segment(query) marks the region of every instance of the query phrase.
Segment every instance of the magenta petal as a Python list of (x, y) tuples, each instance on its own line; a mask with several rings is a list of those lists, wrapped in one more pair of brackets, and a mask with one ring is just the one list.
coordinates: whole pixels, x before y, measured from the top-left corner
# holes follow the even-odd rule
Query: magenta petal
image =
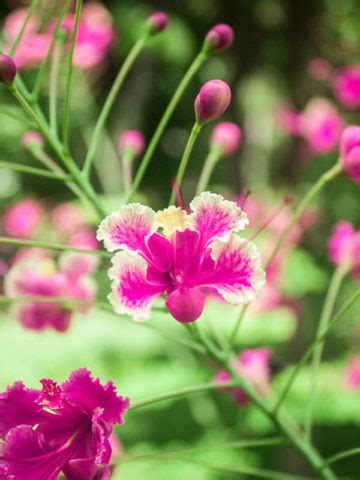
[(172, 251), (173, 252), (172, 246), (169, 240), (163, 236), (156, 232), (149, 237), (146, 242), (151, 255), (150, 261), (162, 272), (166, 272), (170, 269), (173, 259)]
[(182, 323), (187, 323), (192, 322), (199, 318), (203, 311), (205, 300), (205, 295), (197, 288), (188, 289), (184, 288), (185, 289), (177, 289), (168, 296), (166, 301), (166, 305), (173, 317), (178, 321)]
[(102, 385), (99, 379), (94, 379), (86, 368), (81, 368), (70, 375), (69, 379), (62, 385), (63, 399), (67, 401), (72, 406), (76, 407), (85, 413), (92, 416), (97, 407), (103, 409), (102, 419), (106, 422), (112, 424), (119, 423), (123, 423), (123, 416), (129, 406), (129, 402), (127, 398), (118, 396), (116, 389), (112, 382)]
[(64, 473), (67, 480), (93, 480), (98, 472), (98, 466), (95, 464), (93, 459), (77, 459), (73, 460), (70, 460), (64, 469)]
[(35, 402), (40, 392), (36, 390), (26, 388), (22, 382), (16, 382), (3, 393), (0, 394), (0, 437), (3, 438), (10, 429), (18, 425), (32, 425), (37, 424), (41, 417), (39, 405)]

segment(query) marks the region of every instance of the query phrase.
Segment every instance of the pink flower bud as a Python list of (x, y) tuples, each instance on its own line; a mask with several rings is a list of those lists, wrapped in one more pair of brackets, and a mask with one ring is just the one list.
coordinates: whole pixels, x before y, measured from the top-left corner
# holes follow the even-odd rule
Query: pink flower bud
[(29, 149), (32, 146), (39, 146), (41, 149), (44, 145), (44, 140), (41, 134), (38, 132), (34, 130), (30, 130), (26, 132), (22, 135), (21, 142), (21, 147), (25, 150)]
[(3, 83), (8, 84), (12, 83), (16, 75), (16, 67), (14, 61), (8, 56), (4, 54), (0, 54), (0, 82)]
[(232, 155), (237, 152), (240, 146), (242, 134), (240, 128), (235, 123), (229, 122), (222, 122), (217, 125), (213, 130), (211, 135), (210, 142), (211, 147), (220, 147), (223, 154), (227, 156)]
[(159, 11), (150, 15), (147, 19), (147, 23), (150, 27), (150, 30), (152, 34), (156, 34), (161, 32), (166, 29), (167, 26), (169, 22), (169, 17), (166, 13)]
[(352, 177), (355, 182), (360, 184), (360, 127), (353, 125), (344, 129), (341, 137), (340, 146), (340, 160), (343, 168), (345, 172), (348, 176)]
[(129, 130), (122, 133), (119, 139), (118, 145), (119, 151), (123, 151), (128, 150), (133, 151), (136, 155), (140, 155), (143, 151), (145, 146), (145, 141), (143, 135), (139, 131), (135, 130)]
[(232, 28), (229, 25), (221, 23), (216, 25), (210, 29), (205, 38), (204, 44), (205, 50), (209, 53), (217, 53), (227, 49), (232, 45), (234, 38), (234, 33)]
[(30, 199), (25, 199), (20, 201), (5, 211), (3, 218), (3, 226), (7, 234), (12, 237), (30, 238), (40, 224), (43, 217), (43, 210), (41, 206), (37, 201)]
[(207, 82), (201, 87), (200, 91), (195, 100), (195, 113), (198, 123), (205, 124), (217, 119), (225, 112), (229, 105), (231, 100), (231, 91), (229, 86), (222, 80), (215, 79)]

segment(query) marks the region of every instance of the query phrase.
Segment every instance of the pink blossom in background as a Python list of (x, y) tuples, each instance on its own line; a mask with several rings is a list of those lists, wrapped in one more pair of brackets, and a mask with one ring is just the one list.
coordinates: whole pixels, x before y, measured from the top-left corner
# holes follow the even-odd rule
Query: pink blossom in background
[[(111, 14), (108, 11), (102, 4), (95, 2), (91, 2), (84, 5), (80, 19), (73, 59), (75, 66), (84, 70), (90, 69), (98, 65), (105, 60), (115, 40), (115, 32), (113, 27)], [(37, 67), (45, 58), (52, 39), (55, 23), (53, 22), (48, 25), (39, 33), (40, 20), (34, 13), (16, 50), (14, 58), (15, 63), (18, 69)], [(27, 13), (27, 9), (22, 8), (13, 11), (8, 16), (4, 24), (3, 32), (6, 41), (5, 52), (9, 49), (16, 36), (19, 28)], [(73, 13), (70, 13), (65, 16), (62, 26), (70, 33), (68, 43), (68, 47), (70, 44), (70, 39), (74, 24), (75, 17)]]
[(338, 101), (342, 103), (346, 107), (350, 109), (356, 109), (360, 107), (360, 64), (356, 64), (339, 70), (336, 75), (333, 83), (333, 87), (335, 95)]
[(310, 76), (316, 80), (322, 82), (326, 82), (331, 80), (333, 73), (333, 69), (330, 63), (326, 59), (322, 58), (313, 58), (309, 63), (307, 69)]
[(39, 226), (42, 220), (44, 213), (40, 203), (32, 199), (24, 199), (14, 205), (6, 210), (3, 216), (3, 226), (6, 233), (11, 237), (28, 238), (32, 237)]
[(342, 119), (335, 106), (324, 98), (315, 98), (310, 100), (305, 109), (301, 115), (300, 130), (301, 134), (307, 142), (311, 150), (315, 153), (326, 153), (335, 149), (338, 145), (343, 127), (344, 127)]
[(284, 132), (291, 135), (300, 135), (300, 124), (301, 116), (299, 112), (290, 107), (286, 105), (282, 105), (275, 110), (275, 119), (277, 123), (282, 130)]
[[(238, 357), (232, 362), (232, 367), (238, 375), (248, 382), (261, 395), (266, 395), (270, 393), (271, 370), (269, 364), (271, 353), (269, 349), (265, 348), (254, 348), (245, 350), (239, 353)], [(227, 391), (233, 394), (234, 401), (241, 406), (246, 406), (248, 403), (248, 399), (244, 391), (236, 387), (225, 387), (218, 390), (225, 393)], [(231, 379), (229, 374), (224, 370), (220, 370), (215, 376), (214, 381), (221, 383), (229, 381)]]
[[(59, 259), (59, 268), (53, 259), (27, 256), (22, 260), (16, 261), (5, 276), (5, 293), (11, 298), (20, 296), (41, 297), (55, 297), (86, 301), (78, 306), (73, 305), (68, 309), (64, 303), (37, 301), (33, 298), (28, 301), (14, 304), (13, 309), (14, 315), (24, 327), (40, 331), (50, 327), (58, 331), (64, 331), (68, 329), (74, 311), (87, 312), (96, 295), (96, 284), (89, 275), (93, 270), (86, 267), (80, 272), (76, 262), (76, 257), (71, 260), (70, 267), (67, 258), (72, 252), (65, 252)], [(75, 274), (73, 269), (77, 269)]]
[(360, 127), (356, 125), (350, 125), (344, 129), (343, 133), (341, 137), (340, 148), (340, 161), (344, 171), (346, 175), (352, 178), (356, 183), (360, 184)]
[(350, 269), (353, 271), (355, 278), (360, 279), (360, 231), (356, 231), (354, 227), (350, 222), (340, 221), (334, 225), (332, 236), (329, 241), (328, 246), (329, 258), (336, 266), (340, 266), (344, 264), (348, 264)]
[[(152, 301), (158, 294), (167, 293), (166, 305), (173, 317), (183, 323), (194, 321), (201, 315), (209, 289), (231, 304), (246, 304), (257, 295), (264, 284), (265, 278), (260, 262), (260, 257), (254, 244), (239, 237), (236, 233), (244, 228), (248, 224), (246, 214), (233, 202), (224, 200), (222, 196), (204, 192), (190, 203), (190, 213), (173, 206), (156, 213), (148, 207), (138, 204), (127, 205), (105, 218), (99, 227), (97, 236), (104, 244), (108, 251), (122, 250), (113, 257), (109, 275), (112, 282), (112, 290), (109, 299), (118, 314), (129, 314), (138, 321), (149, 317)], [(164, 233), (156, 232), (160, 227)]]
[(118, 148), (120, 152), (128, 150), (133, 151), (136, 155), (140, 155), (143, 151), (145, 147), (145, 141), (144, 137), (142, 133), (136, 130), (127, 130), (122, 133), (119, 138), (118, 144)]
[(210, 147), (216, 147), (221, 148), (223, 155), (227, 156), (235, 154), (239, 150), (241, 142), (242, 135), (241, 130), (238, 125), (232, 122), (222, 122), (215, 126), (212, 132), (210, 140)]
[(357, 390), (360, 389), (360, 356), (354, 356), (350, 361), (347, 366), (345, 373), (345, 381), (347, 386), (351, 389)]
[(41, 380), (42, 389), (29, 389), (21, 382), (16, 382), (0, 395), (0, 437), (2, 441), (0, 453), (0, 478), (25, 480), (56, 479), (62, 472), (67, 479), (80, 480), (110, 479), (111, 470), (108, 466), (112, 453), (110, 438), (114, 425), (124, 423), (123, 417), (129, 407), (129, 398), (119, 396), (112, 382), (101, 384), (99, 379), (94, 379), (88, 369), (82, 368), (73, 372), (64, 383), (59, 384), (49, 378)]
[(81, 208), (71, 203), (61, 203), (54, 208), (51, 215), (52, 219), (54, 225), (58, 230), (67, 234), (71, 234), (75, 232), (80, 228), (86, 225), (87, 221), (85, 216)]

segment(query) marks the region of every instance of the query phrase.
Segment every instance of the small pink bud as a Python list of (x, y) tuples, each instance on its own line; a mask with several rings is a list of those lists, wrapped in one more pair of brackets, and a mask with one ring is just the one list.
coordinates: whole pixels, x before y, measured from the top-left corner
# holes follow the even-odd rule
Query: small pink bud
[(237, 152), (240, 146), (242, 134), (240, 128), (235, 123), (229, 122), (222, 122), (217, 125), (213, 130), (211, 135), (210, 142), (211, 147), (220, 147), (222, 151), (223, 155), (228, 156), (232, 155)]
[(136, 155), (140, 155), (143, 151), (145, 146), (145, 141), (143, 135), (139, 131), (135, 130), (129, 130), (122, 133), (119, 139), (118, 146), (119, 150), (122, 151), (128, 150), (133, 151)]
[(225, 112), (229, 105), (231, 100), (231, 91), (229, 86), (222, 80), (215, 79), (207, 82), (201, 87), (200, 91), (195, 100), (195, 113), (198, 123), (205, 124), (217, 119)]
[(200, 317), (204, 308), (205, 296), (198, 288), (186, 288), (182, 289), (177, 289), (168, 296), (166, 301), (166, 305), (173, 317), (178, 321), (182, 323), (189, 323), (194, 321)]
[(22, 135), (21, 142), (21, 146), (25, 151), (33, 146), (39, 146), (41, 149), (44, 145), (44, 140), (41, 134), (38, 132), (34, 130), (30, 130), (26, 132)]
[(147, 23), (150, 27), (151, 31), (152, 34), (156, 34), (161, 32), (166, 29), (167, 26), (169, 22), (169, 17), (166, 13), (159, 11), (150, 15), (147, 19)]
[(228, 25), (223, 23), (216, 25), (210, 29), (205, 38), (204, 45), (206, 52), (211, 53), (217, 53), (223, 51), (227, 49), (232, 45), (234, 38), (234, 34), (233, 29)]
[(340, 146), (340, 158), (341, 164), (346, 174), (351, 177), (355, 182), (360, 184), (360, 127), (353, 125), (344, 129), (341, 137)]
[(3, 83), (8, 84), (12, 83), (16, 75), (17, 70), (14, 61), (8, 56), (4, 54), (0, 54), (0, 82)]

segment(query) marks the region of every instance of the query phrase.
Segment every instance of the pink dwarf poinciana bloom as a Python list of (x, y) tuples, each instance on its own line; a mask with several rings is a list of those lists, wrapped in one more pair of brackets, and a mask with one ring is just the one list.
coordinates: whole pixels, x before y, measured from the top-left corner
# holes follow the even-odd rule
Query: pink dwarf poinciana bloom
[[(95, 297), (96, 291), (96, 285), (89, 275), (96, 266), (88, 259), (89, 255), (77, 255), (72, 252), (67, 252), (59, 257), (59, 268), (51, 258), (27, 257), (15, 263), (8, 272), (5, 279), (5, 292), (10, 298), (19, 296), (44, 297), (56, 297), (84, 301), (76, 309), (85, 314)], [(74, 305), (68, 306), (58, 302), (37, 301), (32, 297), (28, 302), (17, 303), (13, 305), (14, 315), (24, 327), (40, 331), (46, 328), (53, 328), (58, 331), (68, 330), (74, 309)]]
[(328, 248), (330, 260), (337, 266), (348, 265), (349, 269), (353, 271), (355, 277), (360, 280), (360, 231), (356, 231), (351, 222), (341, 221), (334, 226), (333, 233), (328, 244)]
[(360, 64), (356, 64), (339, 70), (336, 75), (333, 84), (334, 92), (337, 99), (346, 107), (350, 109), (355, 109), (360, 107)]
[(5, 231), (9, 236), (13, 237), (28, 238), (32, 237), (42, 220), (43, 214), (43, 210), (40, 204), (36, 201), (32, 199), (25, 199), (20, 201), (5, 211), (3, 218), (3, 226)]
[(341, 137), (340, 148), (340, 158), (341, 164), (345, 173), (352, 178), (355, 182), (360, 184), (360, 127), (355, 125), (351, 125), (344, 129), (343, 133)]
[[(269, 361), (271, 353), (267, 348), (256, 348), (242, 351), (232, 363), (232, 367), (240, 377), (244, 378), (260, 395), (267, 395), (270, 391), (271, 370), (269, 365)], [(245, 406), (248, 402), (248, 398), (244, 391), (239, 388), (226, 387), (219, 390), (222, 392), (230, 392), (233, 394), (234, 400), (238, 405)], [(214, 379), (215, 381), (220, 383), (227, 382), (231, 379), (229, 374), (224, 370), (220, 370), (216, 375)]]
[(108, 466), (112, 452), (109, 440), (114, 425), (124, 423), (123, 417), (129, 407), (129, 400), (118, 395), (115, 387), (111, 381), (102, 386), (99, 379), (93, 379), (90, 372), (83, 368), (72, 373), (67, 381), (60, 385), (49, 379), (41, 379), (42, 390), (27, 389), (22, 382), (16, 382), (0, 395), (0, 437), (3, 441), (0, 451), (0, 478), (22, 480), (56, 480), (62, 472), (67, 480), (105, 480), (110, 478), (110, 470)]
[[(112, 290), (109, 299), (118, 314), (129, 314), (136, 320), (143, 320), (149, 316), (151, 304), (155, 296), (166, 293), (166, 305), (173, 317), (180, 322), (190, 322), (196, 320), (202, 313), (207, 293), (211, 292), (221, 296), (226, 301), (233, 304), (247, 303), (257, 295), (264, 283), (265, 277), (257, 250), (254, 244), (235, 234), (244, 228), (248, 223), (246, 214), (233, 202), (224, 200), (222, 196), (208, 192), (204, 192), (190, 202), (190, 213), (173, 206), (156, 213), (150, 208), (139, 204), (130, 204), (111, 214), (100, 225), (97, 235), (98, 240), (102, 240), (109, 251), (122, 250), (113, 257), (113, 265), (109, 272), (112, 283)], [(163, 230), (162, 234), (156, 231), (160, 228)]]
[[(84, 5), (80, 18), (73, 60), (76, 67), (87, 70), (96, 66), (104, 60), (112, 45), (115, 37), (111, 15), (104, 6), (96, 2), (91, 2)], [(37, 67), (45, 58), (52, 39), (55, 26), (53, 21), (40, 31), (41, 19), (33, 14), (27, 26), (15, 53), (14, 60), (18, 69)], [(20, 8), (9, 14), (4, 25), (3, 31), (6, 42), (5, 50), (8, 50), (15, 39), (21, 25), (27, 14), (27, 9)], [(65, 17), (62, 24), (62, 28), (69, 32), (68, 47), (70, 44), (70, 40), (74, 25), (75, 17), (73, 13), (69, 13)]]
[(329, 152), (335, 149), (338, 145), (343, 127), (343, 121), (335, 106), (330, 103), (326, 98), (313, 98), (301, 113), (295, 111), (288, 107), (280, 107), (276, 113), (276, 118), (283, 131), (291, 135), (298, 136), (304, 138), (310, 150), (316, 154), (321, 154)]

